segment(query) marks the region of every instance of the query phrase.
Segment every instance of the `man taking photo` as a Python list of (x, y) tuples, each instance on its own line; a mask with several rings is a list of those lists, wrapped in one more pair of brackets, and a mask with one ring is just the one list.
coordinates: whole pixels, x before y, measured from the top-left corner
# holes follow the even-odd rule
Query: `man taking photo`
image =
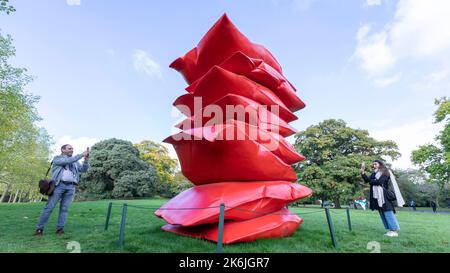
[[(52, 162), (52, 179), (55, 183), (55, 188), (53, 194), (49, 197), (46, 205), (41, 213), (40, 218), (35, 231), (34, 236), (42, 236), (44, 228), (47, 223), (50, 216), (56, 205), (60, 200), (60, 208), (58, 217), (56, 234), (60, 235), (64, 233), (64, 228), (66, 221), (67, 212), (70, 205), (73, 200), (75, 193), (75, 188), (79, 182), (81, 172), (87, 172), (88, 168), (89, 154), (89, 148), (81, 154), (73, 156), (73, 146), (66, 144), (61, 147), (61, 155), (55, 156)], [(84, 158), (83, 164), (81, 164), (78, 161)]]

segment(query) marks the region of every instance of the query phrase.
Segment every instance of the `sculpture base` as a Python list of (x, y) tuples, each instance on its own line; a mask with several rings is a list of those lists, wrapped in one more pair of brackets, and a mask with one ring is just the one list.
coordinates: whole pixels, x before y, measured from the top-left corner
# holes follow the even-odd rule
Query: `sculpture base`
[[(250, 242), (262, 238), (272, 238), (287, 237), (291, 236), (303, 221), (299, 216), (292, 214), (289, 210), (284, 208), (279, 211), (272, 214), (265, 215), (245, 221), (227, 221), (224, 223), (223, 242), (225, 244), (231, 244), (241, 242)], [(218, 223), (211, 224), (188, 227), (184, 227), (179, 225), (174, 225), (168, 224), (162, 227), (163, 230), (181, 235), (217, 242), (218, 238)]]

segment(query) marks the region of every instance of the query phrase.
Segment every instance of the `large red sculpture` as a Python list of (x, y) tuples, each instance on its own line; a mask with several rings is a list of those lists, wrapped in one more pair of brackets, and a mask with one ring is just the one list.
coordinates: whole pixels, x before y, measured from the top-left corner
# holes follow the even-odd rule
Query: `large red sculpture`
[[(216, 208), (222, 203), (228, 204), (225, 210), (225, 220), (241, 221), (255, 218), (255, 214), (251, 211), (257, 211), (259, 216), (280, 210), (288, 203), (309, 196), (312, 192), (310, 189), (299, 184), (283, 181), (270, 181), (266, 182), (249, 182), (245, 183), (237, 182), (226, 182), (202, 185), (191, 188), (181, 193), (160, 208), (155, 214), (173, 225), (194, 226), (204, 224), (217, 223), (219, 218), (219, 210)], [(177, 208), (193, 208), (200, 208), (213, 207), (215, 208), (201, 210), (194, 213), (190, 210), (181, 210), (177, 211)]]
[(296, 94), (296, 89), (283, 75), (280, 65), (267, 49), (251, 42), (233, 25), (226, 15), (223, 15), (206, 34), (195, 48), (189, 51), (186, 55), (175, 60), (170, 66), (180, 72), (190, 85), (185, 89), (188, 93), (177, 98), (174, 104), (187, 118), (175, 126), (182, 131), (163, 140), (173, 145), (179, 158), (182, 172), (195, 186), (179, 194), (154, 213), (169, 223), (162, 228), (169, 232), (214, 241), (218, 239), (219, 204), (225, 204), (225, 217), (223, 243), (234, 243), (266, 238), (290, 236), (302, 222), (302, 219), (285, 208), (286, 204), (311, 195), (313, 190), (294, 182), (298, 179), (291, 165), (304, 159), (284, 138), (296, 132), (288, 123), (297, 119), (293, 112), (304, 108), (305, 104)]
[[(260, 215), (251, 219), (243, 221), (228, 221), (224, 223), (223, 243), (226, 244), (241, 242), (247, 242), (262, 238), (286, 237), (291, 235), (303, 221), (299, 216), (289, 213), (289, 209), (282, 209), (271, 214), (264, 215)], [(218, 235), (218, 224), (202, 225), (188, 228), (180, 225), (173, 225), (169, 224), (164, 226), (163, 225), (163, 230), (189, 236), (206, 239), (212, 241), (217, 241)]]

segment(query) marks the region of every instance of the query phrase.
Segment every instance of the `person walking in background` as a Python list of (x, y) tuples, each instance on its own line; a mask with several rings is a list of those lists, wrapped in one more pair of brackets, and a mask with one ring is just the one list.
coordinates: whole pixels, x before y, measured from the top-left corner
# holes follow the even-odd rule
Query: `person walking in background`
[[(89, 152), (89, 148), (81, 154), (73, 156), (73, 147), (68, 144), (61, 146), (61, 154), (53, 158), (52, 165), (52, 179), (55, 183), (55, 188), (53, 194), (49, 198), (40, 216), (34, 236), (42, 236), (44, 228), (52, 212), (59, 201), (60, 201), (60, 208), (58, 217), (56, 234), (60, 235), (64, 233), (64, 228), (66, 221), (67, 212), (70, 205), (73, 200), (75, 193), (75, 186), (77, 186), (79, 182), (79, 177), (81, 172), (87, 172), (88, 168)], [(84, 159), (83, 165), (77, 162), (83, 158)]]
[(391, 171), (387, 168), (383, 162), (379, 160), (372, 161), (373, 172), (369, 178), (365, 173), (365, 163), (362, 163), (360, 173), (365, 182), (370, 184), (370, 210), (378, 210), (379, 213), (385, 228), (388, 232), (383, 235), (390, 237), (398, 237), (398, 230), (401, 230), (395, 214), (395, 208), (393, 202), (387, 199), (386, 192), (389, 188), (388, 183), (391, 179), (394, 188), (397, 204), (398, 206), (402, 207), (405, 203), (398, 187), (395, 177)]
[(434, 203), (433, 199), (430, 203), (432, 209), (434, 213), (436, 213), (437, 207), (437, 205), (435, 201)]
[(410, 205), (413, 209), (415, 212), (416, 210), (416, 202), (413, 200), (411, 200)]

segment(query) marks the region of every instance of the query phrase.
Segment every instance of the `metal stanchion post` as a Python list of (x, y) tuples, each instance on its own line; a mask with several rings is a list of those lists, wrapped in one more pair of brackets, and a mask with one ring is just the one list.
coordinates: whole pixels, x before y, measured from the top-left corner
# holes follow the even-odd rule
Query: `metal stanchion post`
[(349, 231), (352, 231), (352, 226), (351, 222), (350, 213), (349, 207), (347, 207), (346, 210), (347, 215), (347, 219), (348, 223)]
[(124, 241), (124, 233), (126, 221), (127, 203), (123, 204), (122, 216), (120, 230), (119, 239), (119, 243), (118, 243), (120, 247), (123, 247)]
[(333, 226), (332, 221), (329, 210), (329, 208), (325, 208), (325, 211), (328, 225), (332, 242), (334, 248), (338, 247), (337, 246), (337, 244), (336, 240)]
[(106, 231), (108, 229), (109, 223), (111, 212), (112, 206), (112, 202), (109, 202), (107, 213), (106, 217), (105, 226), (104, 230)]
[(217, 251), (218, 253), (222, 253), (223, 239), (224, 220), (225, 209), (225, 205), (222, 203), (220, 206), (219, 224), (218, 231)]

